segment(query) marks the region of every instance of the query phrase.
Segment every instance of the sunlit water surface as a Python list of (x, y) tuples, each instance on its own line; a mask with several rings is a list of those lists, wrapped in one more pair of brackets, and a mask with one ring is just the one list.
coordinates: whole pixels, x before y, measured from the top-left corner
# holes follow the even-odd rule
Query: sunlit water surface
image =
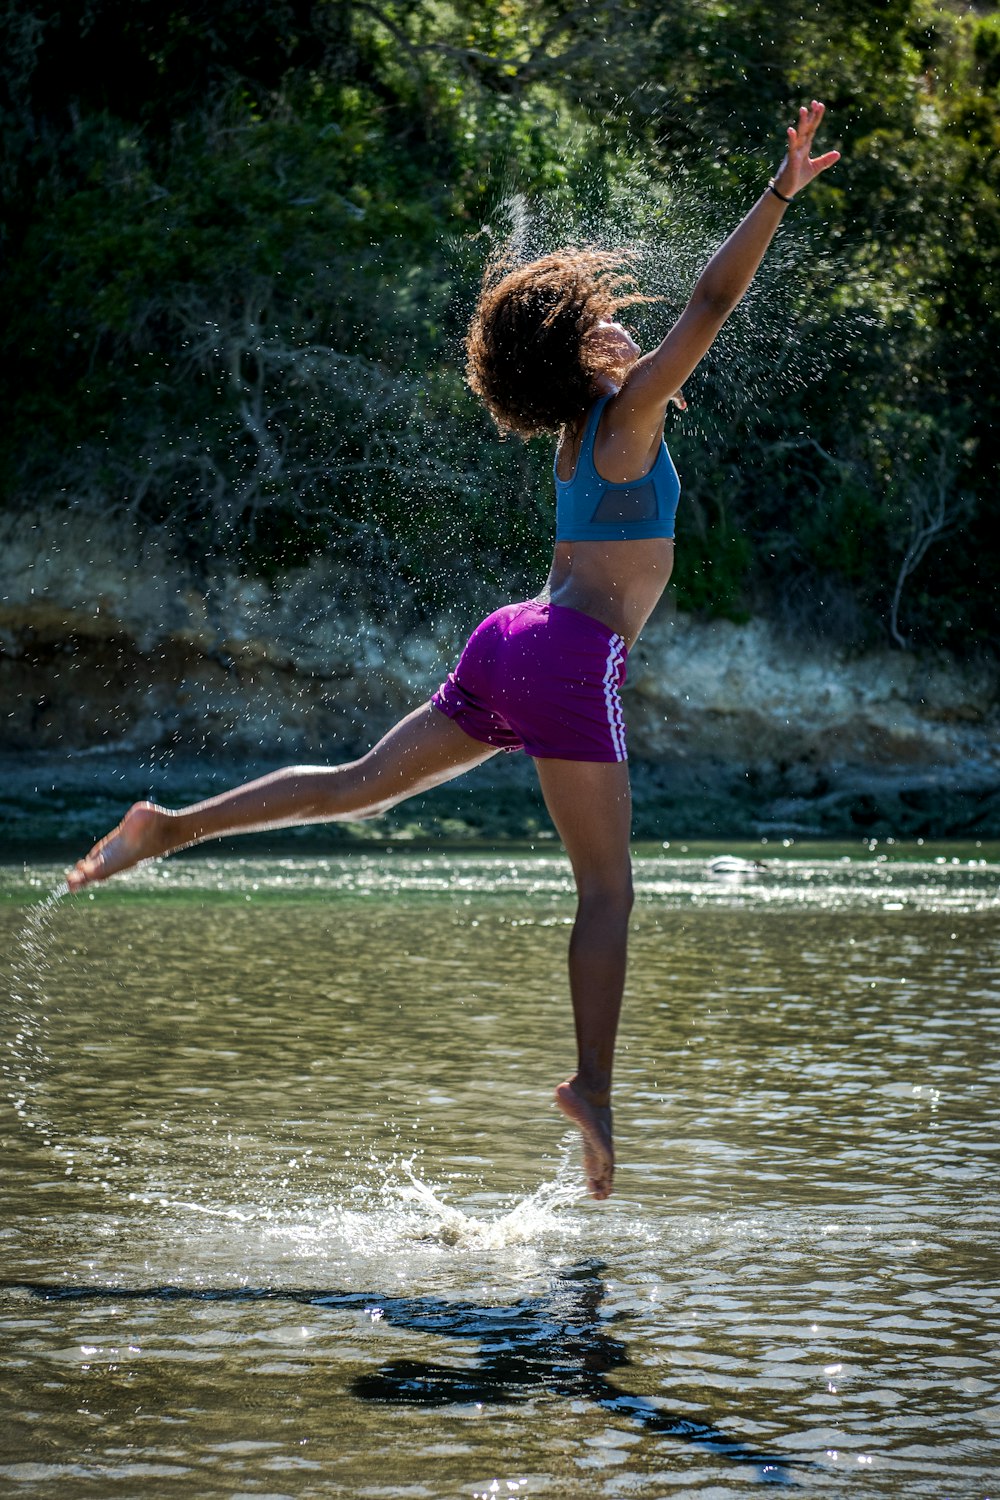
[(618, 1189), (609, 1204), (591, 1204), (581, 1193), (576, 1144), (548, 1099), (573, 1059), (564, 967), (573, 895), (560, 854), (372, 853), (332, 857), (185, 859), (142, 870), (85, 898), (49, 900), (56, 869), (0, 871), (2, 942), (10, 964), (3, 997), (4, 1161), (0, 1490), (22, 1496), (741, 1496), (769, 1483), (819, 1495), (991, 1496), (1000, 1468), (1000, 1248), (997, 1217), (998, 955), (997, 850), (896, 853), (784, 850), (760, 872), (713, 872), (707, 851), (640, 850), (631, 968), (617, 1077)]

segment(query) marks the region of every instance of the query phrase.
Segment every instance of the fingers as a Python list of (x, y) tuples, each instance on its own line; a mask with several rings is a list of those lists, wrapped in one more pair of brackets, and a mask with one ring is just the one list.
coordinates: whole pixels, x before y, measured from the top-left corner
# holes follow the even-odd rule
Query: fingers
[(810, 152), (816, 132), (825, 114), (825, 105), (817, 100), (812, 100), (809, 106), (800, 106), (796, 123), (787, 127), (788, 150), (786, 166), (790, 169), (790, 176), (795, 185), (801, 186), (832, 165), (840, 159), (840, 151), (832, 150), (817, 158), (810, 158)]
[(821, 102), (813, 100), (808, 110), (803, 106), (799, 110), (800, 122), (804, 122), (805, 128), (810, 137), (814, 134), (825, 113), (825, 107)]
[(788, 126), (789, 142), (805, 148), (810, 144), (825, 113), (825, 107), (821, 102), (813, 100), (809, 107), (801, 106), (798, 112), (797, 125)]

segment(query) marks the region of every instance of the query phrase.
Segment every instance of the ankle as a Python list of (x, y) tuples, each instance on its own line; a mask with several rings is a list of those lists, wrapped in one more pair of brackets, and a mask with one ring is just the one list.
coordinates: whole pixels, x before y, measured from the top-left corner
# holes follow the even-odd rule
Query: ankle
[(611, 1083), (607, 1075), (591, 1075), (580, 1070), (569, 1079), (568, 1083), (571, 1089), (595, 1108), (609, 1107), (611, 1100)]
[(177, 822), (178, 814), (171, 810), (156, 805), (150, 822), (151, 841), (156, 845), (158, 855), (162, 857), (183, 846), (184, 841), (181, 837), (182, 830)]
[(130, 811), (137, 814), (141, 820), (137, 826), (143, 848), (148, 851), (143, 857), (160, 857), (171, 852), (180, 846), (181, 840), (178, 836), (180, 831), (176, 824), (177, 814), (152, 802), (142, 802)]

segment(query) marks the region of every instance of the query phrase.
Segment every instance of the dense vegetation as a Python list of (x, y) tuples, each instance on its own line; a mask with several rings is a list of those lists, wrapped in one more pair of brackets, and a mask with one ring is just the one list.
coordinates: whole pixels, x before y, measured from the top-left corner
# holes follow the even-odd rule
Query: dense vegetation
[(690, 388), (691, 410), (668, 434), (686, 489), (675, 587), (680, 607), (740, 616), (764, 610), (794, 629), (857, 642), (940, 643), (962, 653), (992, 640), (1000, 551), (993, 517), (1000, 399), (994, 368), (1000, 269), (1000, 20), (994, 6), (915, 0), (793, 0), (792, 8), (741, 0), (46, 0), (6, 0), (0, 110), (5, 318), (0, 469), (5, 506), (68, 505), (164, 527), (210, 566), (224, 555), (247, 569), (275, 568), (332, 547), (346, 565), (404, 578), (430, 606), (468, 576), (470, 554), (497, 589), (539, 580), (552, 527), (548, 445), (498, 441), (461, 381), (461, 337), (488, 239), (515, 226), (529, 250), (569, 239), (634, 244), (643, 289), (665, 296), (643, 316), (648, 337), (683, 300), (697, 268), (773, 171), (791, 109), (814, 94), (829, 105), (824, 145), (839, 144), (846, 159), (794, 205), (761, 281)]

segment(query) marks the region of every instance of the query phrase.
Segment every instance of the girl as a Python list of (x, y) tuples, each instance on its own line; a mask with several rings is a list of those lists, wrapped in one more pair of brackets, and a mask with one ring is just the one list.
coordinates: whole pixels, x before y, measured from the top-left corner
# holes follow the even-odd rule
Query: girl
[(614, 1162), (610, 1100), (613, 1055), (624, 982), (632, 892), (629, 848), (631, 804), (620, 696), (627, 655), (671, 576), (678, 479), (663, 440), (665, 411), (705, 353), (746, 290), (789, 204), (804, 186), (839, 159), (838, 151), (809, 156), (824, 105), (814, 101), (787, 130), (787, 151), (776, 176), (702, 273), (686, 308), (658, 347), (644, 356), (614, 314), (636, 298), (623, 290), (623, 256), (569, 248), (518, 268), (489, 268), (467, 340), (469, 380), (500, 426), (528, 437), (547, 430), (558, 435), (555, 469), (557, 508), (555, 552), (546, 588), (537, 599), (504, 607), (477, 626), (453, 672), (431, 700), (400, 721), (365, 757), (343, 766), (290, 768), (175, 812), (141, 802), (67, 876), (72, 892), (149, 859), (219, 836), (321, 821), (370, 817), (480, 764), (503, 749), (523, 749), (534, 758), (545, 802), (571, 861), (579, 900), (569, 951), (569, 976), (578, 1051), (577, 1070), (555, 1090), (558, 1107), (581, 1130), (587, 1189), (599, 1200), (611, 1194)]

